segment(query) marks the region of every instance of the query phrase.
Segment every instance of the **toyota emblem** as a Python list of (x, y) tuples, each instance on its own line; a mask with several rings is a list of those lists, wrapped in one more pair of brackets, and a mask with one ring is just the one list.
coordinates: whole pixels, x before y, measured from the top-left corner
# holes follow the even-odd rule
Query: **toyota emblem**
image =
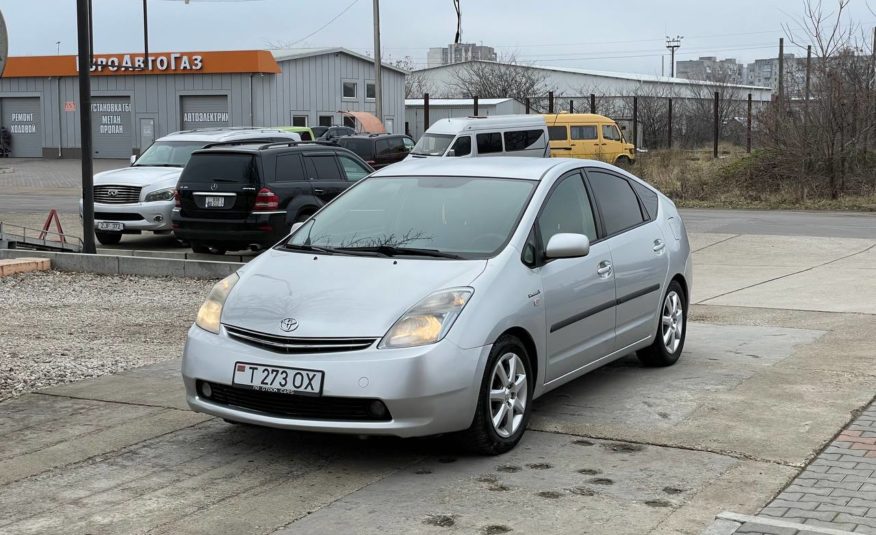
[(289, 332), (293, 331), (297, 329), (299, 324), (297, 320), (293, 318), (284, 318), (280, 323), (281, 329), (285, 332)]

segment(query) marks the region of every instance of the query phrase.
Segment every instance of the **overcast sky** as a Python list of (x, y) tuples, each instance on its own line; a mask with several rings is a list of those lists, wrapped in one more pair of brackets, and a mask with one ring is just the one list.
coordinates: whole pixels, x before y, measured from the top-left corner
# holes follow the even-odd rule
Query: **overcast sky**
[[(666, 34), (685, 36), (676, 59), (694, 59), (701, 56), (733, 57), (745, 61), (776, 55), (778, 38), (784, 35), (782, 27), (803, 15), (803, 0), (634, 0), (598, 2), (594, 0), (462, 0), (463, 40), (496, 47), (499, 53), (514, 54), (527, 63), (655, 74), (660, 74)], [(298, 47), (342, 46), (365, 54), (373, 50), (372, 0), (189, 0), (149, 0), (150, 49), (157, 51), (186, 51), (266, 48), (269, 43), (286, 43)], [(451, 0), (380, 0), (383, 54), (392, 58), (411, 56), (416, 64), (425, 64), (426, 49), (452, 43), (457, 21)], [(55, 55), (59, 40), (61, 54), (76, 54), (75, 0), (0, 0), (9, 31), (10, 55)], [(94, 0), (96, 53), (142, 51), (142, 0)], [(866, 0), (852, 0), (847, 9), (849, 16), (871, 32), (876, 16)], [(825, 6), (833, 7), (836, 0), (822, 0)]]

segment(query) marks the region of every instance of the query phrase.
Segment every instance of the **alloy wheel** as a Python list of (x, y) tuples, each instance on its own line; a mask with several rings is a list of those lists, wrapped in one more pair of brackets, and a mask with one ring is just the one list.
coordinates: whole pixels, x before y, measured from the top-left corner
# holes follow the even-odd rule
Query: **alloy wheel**
[(528, 393), (526, 369), (521, 357), (511, 351), (501, 356), (495, 363), (491, 376), (489, 397), (492, 426), (500, 437), (507, 438), (513, 435), (519, 428), (523, 421), (528, 397)]
[(684, 312), (680, 296), (674, 291), (670, 291), (665, 298), (662, 310), (662, 335), (664, 347), (669, 354), (673, 354), (677, 351), (682, 339), (684, 326)]

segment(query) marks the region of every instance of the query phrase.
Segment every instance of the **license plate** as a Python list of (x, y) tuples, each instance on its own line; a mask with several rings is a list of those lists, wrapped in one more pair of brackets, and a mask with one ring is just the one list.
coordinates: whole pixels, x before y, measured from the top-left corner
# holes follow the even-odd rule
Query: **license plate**
[(225, 197), (221, 196), (209, 196), (205, 198), (205, 208), (223, 208), (225, 205)]
[(233, 386), (262, 391), (289, 394), (313, 395), (317, 396), (321, 395), (324, 372), (315, 370), (270, 366), (241, 362), (237, 362), (234, 367)]
[(124, 231), (124, 224), (119, 222), (110, 222), (102, 221), (97, 223), (97, 229), (103, 231)]

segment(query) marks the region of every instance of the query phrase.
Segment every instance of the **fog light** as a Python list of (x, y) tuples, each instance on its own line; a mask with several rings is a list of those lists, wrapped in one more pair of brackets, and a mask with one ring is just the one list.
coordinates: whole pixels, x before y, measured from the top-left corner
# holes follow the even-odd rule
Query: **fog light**
[(387, 413), (387, 409), (383, 402), (378, 400), (375, 400), (369, 404), (368, 409), (372, 416), (379, 417), (384, 417)]
[(206, 398), (210, 398), (212, 394), (212, 390), (211, 386), (207, 383), (201, 383), (201, 388), (200, 388), (202, 396)]
[(154, 222), (159, 223), (163, 222), (163, 216), (159, 215), (156, 215), (153, 219)]

